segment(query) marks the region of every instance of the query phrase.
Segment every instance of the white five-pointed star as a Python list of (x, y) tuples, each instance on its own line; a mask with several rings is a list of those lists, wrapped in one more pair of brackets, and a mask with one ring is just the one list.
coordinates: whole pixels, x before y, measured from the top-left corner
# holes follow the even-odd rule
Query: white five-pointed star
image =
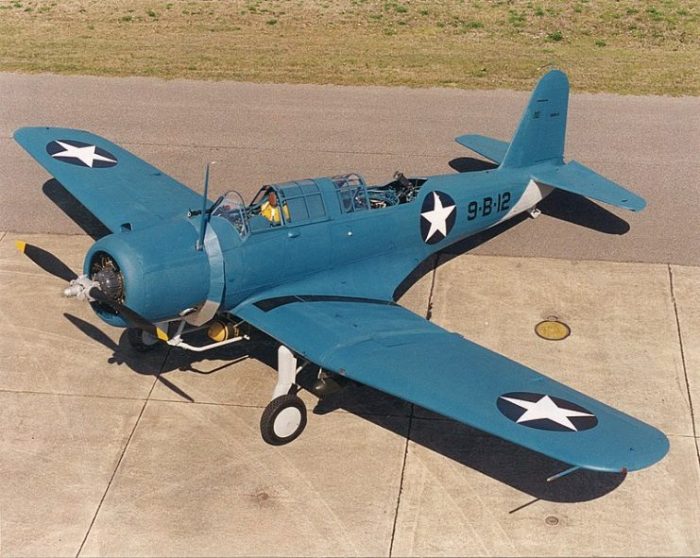
[(92, 168), (95, 160), (116, 163), (116, 161), (114, 160), (95, 153), (96, 146), (90, 145), (82, 147), (78, 147), (56, 140), (56, 143), (63, 147), (65, 151), (54, 153), (51, 157), (58, 158), (74, 158), (79, 160), (88, 167)]
[(433, 210), (422, 213), (421, 215), (427, 219), (431, 225), (425, 240), (426, 242), (431, 239), (434, 234), (438, 231), (445, 237), (447, 236), (447, 220), (450, 215), (455, 209), (454, 205), (443, 207), (442, 203), (437, 193), (433, 192), (434, 207)]
[(534, 402), (508, 397), (501, 398), (512, 403), (526, 410), (516, 422), (519, 423), (543, 419), (547, 419), (574, 431), (579, 431), (569, 419), (569, 417), (595, 416), (592, 414), (558, 407), (554, 401), (547, 395), (543, 395), (538, 401)]

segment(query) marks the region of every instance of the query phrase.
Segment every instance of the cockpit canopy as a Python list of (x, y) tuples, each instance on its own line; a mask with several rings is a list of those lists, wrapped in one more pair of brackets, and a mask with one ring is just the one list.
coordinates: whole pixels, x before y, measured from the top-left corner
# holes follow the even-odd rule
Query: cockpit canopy
[(340, 208), (343, 213), (350, 213), (369, 209), (369, 204), (365, 181), (361, 176), (355, 173), (350, 174), (335, 176), (331, 178), (336, 188), (340, 203)]
[(249, 229), (246, 208), (241, 195), (235, 191), (228, 191), (213, 213), (214, 216), (219, 216), (228, 220), (234, 227), (242, 238), (246, 238), (249, 233)]
[[(325, 219), (327, 215), (324, 199), (317, 183), (311, 179), (305, 179), (299, 181), (295, 181), (265, 186), (260, 190), (248, 208), (252, 223), (256, 221), (267, 227), (278, 224), (304, 224)], [(268, 223), (261, 222), (256, 217), (263, 217)], [(253, 225), (253, 231), (259, 228)]]
[(233, 191), (227, 193), (213, 215), (223, 217), (232, 223), (242, 238), (259, 231), (269, 230), (278, 226), (309, 224), (325, 220), (334, 216), (390, 207), (410, 202), (414, 200), (426, 178), (406, 178), (403, 174), (396, 172), (393, 181), (383, 185), (368, 187), (363, 178), (357, 173), (352, 173), (317, 179), (306, 179), (262, 186), (251, 203), (246, 206), (238, 193)]

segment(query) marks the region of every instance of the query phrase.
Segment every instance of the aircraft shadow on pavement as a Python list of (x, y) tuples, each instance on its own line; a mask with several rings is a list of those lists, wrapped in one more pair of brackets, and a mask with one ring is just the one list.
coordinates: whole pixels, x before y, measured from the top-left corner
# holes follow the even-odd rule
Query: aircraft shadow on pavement
[[(64, 313), (64, 317), (85, 335), (102, 345), (113, 353), (107, 360), (109, 364), (120, 366), (124, 365), (138, 374), (156, 377), (159, 382), (179, 396), (193, 403), (193, 398), (187, 393), (165, 377), (168, 372), (178, 370), (207, 375), (218, 372), (250, 357), (249, 348), (256, 346), (255, 342), (242, 345), (237, 344), (201, 353), (191, 352), (158, 344), (152, 351), (140, 352), (134, 349), (130, 344), (127, 338), (126, 330), (123, 330), (117, 343), (97, 326), (71, 314)], [(203, 370), (197, 367), (197, 363), (212, 360), (222, 360), (226, 363), (212, 370)], [(272, 369), (276, 369), (276, 361), (271, 364)], [(199, 343), (203, 341), (200, 336)]]
[[(410, 441), (538, 499), (549, 501), (570, 503), (587, 501), (602, 497), (617, 488), (626, 478), (625, 474), (601, 473), (585, 470), (580, 470), (552, 482), (547, 482), (547, 478), (569, 469), (570, 465), (558, 461), (528, 449), (420, 408), (416, 406), (413, 413), (405, 415), (410, 422), (408, 437)], [(324, 414), (340, 409), (357, 415), (375, 424), (406, 437), (406, 423), (397, 422), (395, 416), (368, 413), (367, 401), (375, 401), (379, 405), (394, 398), (366, 386), (350, 385), (344, 391), (320, 400), (315, 413)]]
[(626, 234), (630, 229), (629, 223), (596, 203), (582, 196), (561, 190), (555, 190), (538, 205), (542, 213), (551, 217), (600, 232), (608, 234), (621, 235)]
[[(319, 399), (313, 413), (320, 415), (342, 410), (358, 416), (430, 450), (538, 499), (556, 502), (581, 502), (599, 498), (617, 488), (626, 479), (624, 474), (599, 473), (581, 470), (548, 484), (546, 478), (568, 469), (569, 465), (417, 407), (367, 386), (350, 382), (341, 392)], [(124, 333), (117, 343), (95, 325), (70, 314), (63, 314), (69, 321), (87, 336), (113, 351), (108, 363), (126, 366), (138, 374), (155, 376), (162, 384), (184, 399), (193, 402), (193, 398), (166, 377), (169, 372), (177, 370), (198, 374), (235, 373), (235, 364), (250, 357), (275, 370), (277, 362), (277, 343), (262, 333), (252, 332), (250, 341), (199, 354), (177, 349), (164, 350), (160, 348), (148, 353), (140, 353), (131, 348)], [(316, 377), (317, 367), (307, 366), (297, 379), (302, 388), (309, 390)], [(200, 369), (199, 362), (220, 360), (226, 363), (208, 371)], [(311, 431), (303, 435), (313, 435)]]
[(457, 243), (452, 245), (423, 261), (401, 282), (394, 292), (394, 300), (398, 300), (420, 279), (440, 266), (456, 257), (467, 253), (503, 233), (518, 225), (528, 218), (526, 214), (520, 214), (502, 223), (491, 228), (471, 236)]
[(460, 173), (473, 172), (496, 169), (499, 165), (486, 161), (470, 157), (460, 157), (450, 160), (448, 163), (452, 169)]
[(43, 193), (56, 205), (87, 234), (95, 240), (112, 233), (101, 221), (100, 221), (79, 201), (61, 184), (56, 179), (51, 179), (43, 184), (42, 189)]
[[(604, 233), (622, 235), (629, 231), (630, 227), (627, 222), (595, 203), (581, 196), (559, 190), (555, 190), (538, 205), (544, 215)], [(435, 255), (428, 258), (410, 273), (399, 285), (394, 293), (394, 300), (400, 299), (418, 280), (438, 267), (477, 248), (494, 238), (510, 230), (529, 218), (528, 213), (522, 213), (508, 220), (447, 247)]]

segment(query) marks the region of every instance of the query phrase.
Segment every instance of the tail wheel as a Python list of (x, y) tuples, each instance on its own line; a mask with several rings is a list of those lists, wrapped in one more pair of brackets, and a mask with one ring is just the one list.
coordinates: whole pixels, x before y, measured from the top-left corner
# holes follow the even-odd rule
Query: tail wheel
[(127, 338), (129, 343), (132, 348), (139, 352), (147, 352), (152, 350), (158, 346), (158, 339), (150, 333), (138, 328), (127, 328)]
[(285, 394), (274, 399), (268, 404), (262, 415), (260, 423), (261, 434), (264, 441), (272, 445), (284, 445), (296, 439), (303, 431), (307, 422), (306, 408), (302, 400), (295, 394)]

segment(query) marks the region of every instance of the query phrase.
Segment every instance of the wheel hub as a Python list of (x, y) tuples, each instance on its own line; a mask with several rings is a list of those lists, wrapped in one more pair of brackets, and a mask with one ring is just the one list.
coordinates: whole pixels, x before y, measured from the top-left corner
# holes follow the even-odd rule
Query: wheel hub
[(285, 438), (294, 434), (301, 424), (302, 418), (301, 412), (296, 407), (287, 407), (280, 412), (275, 419), (273, 428), (275, 435), (281, 438)]

